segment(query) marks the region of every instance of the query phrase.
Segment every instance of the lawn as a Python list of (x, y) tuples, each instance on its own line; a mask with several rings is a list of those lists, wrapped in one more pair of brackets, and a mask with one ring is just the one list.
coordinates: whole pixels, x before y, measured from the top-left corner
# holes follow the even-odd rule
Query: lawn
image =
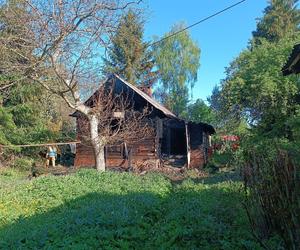
[(191, 178), (175, 183), (158, 174), (148, 174), (143, 177), (128, 173), (116, 173), (112, 172), (98, 173), (93, 170), (81, 170), (74, 174), (60, 177), (41, 177), (30, 181), (20, 182), (12, 188), (0, 186), (0, 249), (54, 249), (58, 248), (71, 249), (187, 249), (261, 249), (251, 235), (246, 215), (241, 205), (242, 198), (241, 183), (237, 181), (227, 181), (222, 178), (216, 177), (200, 180)]

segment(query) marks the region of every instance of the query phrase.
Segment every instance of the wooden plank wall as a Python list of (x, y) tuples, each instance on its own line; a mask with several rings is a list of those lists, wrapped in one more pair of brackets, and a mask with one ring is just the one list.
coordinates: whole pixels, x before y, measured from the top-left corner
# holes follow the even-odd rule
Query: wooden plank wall
[(206, 162), (205, 150), (203, 146), (203, 142), (207, 139), (204, 137), (208, 136), (203, 131), (202, 127), (197, 124), (191, 124), (187, 127), (189, 128), (190, 146), (190, 168), (202, 168)]
[(190, 168), (202, 168), (206, 162), (205, 159), (205, 157), (203, 147), (200, 146), (198, 149), (194, 149), (190, 151), (191, 156), (190, 157), (191, 161), (190, 162)]
[[(148, 160), (153, 160), (157, 159), (157, 138), (155, 135), (150, 138), (146, 138), (135, 143), (126, 145), (129, 153), (131, 151), (131, 163), (134, 165), (140, 164), (142, 162)], [(106, 165), (109, 167), (129, 167), (128, 158), (126, 158), (126, 151), (123, 144), (116, 146), (107, 146), (105, 151)], [(77, 144), (75, 160), (74, 164), (76, 168), (85, 167), (91, 167), (95, 166), (95, 161), (93, 149), (89, 144)], [(77, 118), (77, 139), (84, 142), (83, 134), (87, 132), (86, 132), (80, 130), (81, 124), (84, 118)]]
[[(128, 151), (131, 156), (132, 165), (137, 165), (144, 161), (149, 160), (153, 160), (157, 159), (156, 155), (155, 144), (155, 137), (150, 139), (146, 139), (137, 144), (128, 145)], [(128, 167), (128, 159), (126, 159), (124, 151), (124, 144), (119, 146), (107, 147), (106, 152), (106, 167)], [(83, 144), (79, 144), (76, 150), (76, 155), (74, 164), (76, 168), (83, 167), (94, 167), (95, 163), (94, 155), (92, 147)]]
[[(142, 165), (145, 161), (159, 161), (161, 151), (164, 152), (168, 150), (167, 142), (166, 138), (161, 138), (164, 136), (168, 137), (169, 131), (168, 126), (162, 126), (162, 120), (159, 121), (155, 120), (154, 124), (156, 132), (160, 132), (150, 138), (144, 139), (131, 145), (127, 145), (128, 152), (131, 152), (131, 164), (134, 166)], [(204, 132), (202, 127), (196, 124), (189, 124), (188, 131), (189, 129), (190, 149), (190, 168), (201, 168), (207, 161), (208, 157), (206, 154), (208, 147), (208, 133)], [(106, 163), (107, 167), (123, 167), (127, 168), (129, 164), (125, 151), (124, 144), (117, 146), (110, 146), (106, 147)], [(91, 167), (95, 165), (95, 161), (94, 157), (93, 148), (90, 146), (82, 144), (78, 144), (76, 151), (76, 155), (74, 163), (75, 167)], [(82, 141), (82, 136), (78, 127), (77, 139)], [(161, 145), (162, 141), (164, 145)]]
[(76, 168), (80, 167), (91, 166), (95, 166), (94, 152), (91, 146), (89, 146), (82, 144), (77, 144), (74, 165)]

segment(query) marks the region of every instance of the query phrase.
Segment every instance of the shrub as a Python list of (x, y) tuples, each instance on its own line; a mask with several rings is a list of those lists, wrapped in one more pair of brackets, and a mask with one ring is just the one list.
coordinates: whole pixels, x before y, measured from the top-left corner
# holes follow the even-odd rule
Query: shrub
[(16, 158), (12, 164), (12, 167), (17, 169), (21, 171), (29, 171), (31, 168), (34, 160), (30, 158), (25, 157), (19, 158), (20, 157)]
[(15, 177), (19, 176), (19, 172), (14, 169), (10, 168), (0, 168), (0, 176), (9, 177)]
[(205, 167), (205, 168), (209, 173), (213, 174), (223, 169), (229, 170), (228, 169), (228, 168), (232, 168), (234, 166), (235, 154), (235, 150), (233, 150), (230, 144), (224, 144), (220, 150), (215, 150), (211, 158)]
[(246, 163), (243, 169), (244, 179), (246, 188), (249, 189), (249, 193), (246, 197), (245, 207), (247, 211), (252, 227), (258, 238), (264, 238), (276, 233), (281, 237), (287, 249), (300, 249), (300, 176), (299, 153), (296, 146), (290, 143), (272, 140), (264, 140), (255, 144), (249, 149), (244, 151), (244, 159)]

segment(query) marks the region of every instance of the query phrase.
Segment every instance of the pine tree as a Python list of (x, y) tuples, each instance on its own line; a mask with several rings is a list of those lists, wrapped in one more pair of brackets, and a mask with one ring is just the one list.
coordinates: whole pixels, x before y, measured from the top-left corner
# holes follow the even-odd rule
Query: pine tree
[(271, 42), (276, 42), (285, 37), (293, 35), (297, 31), (299, 31), (300, 17), (300, 11), (297, 7), (298, 0), (270, 0), (269, 5), (265, 8), (263, 17), (259, 19), (259, 21), (257, 24), (257, 29), (253, 32), (254, 42), (259, 44), (259, 39), (264, 38)]
[(115, 34), (112, 38), (112, 48), (108, 52), (108, 58), (103, 58), (104, 62), (103, 73), (109, 75), (107, 74), (115, 73), (131, 83), (135, 85), (152, 85), (155, 80), (156, 73), (152, 70), (154, 66), (152, 52), (148, 48), (150, 44), (143, 42), (143, 28), (144, 24), (139, 15), (130, 10), (127, 14), (122, 17), (118, 26)]

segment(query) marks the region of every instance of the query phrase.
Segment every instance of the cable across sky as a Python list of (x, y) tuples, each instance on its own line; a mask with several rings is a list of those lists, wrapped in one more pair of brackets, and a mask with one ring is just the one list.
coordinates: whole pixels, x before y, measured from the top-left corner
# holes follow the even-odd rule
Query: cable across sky
[(184, 28), (169, 35), (161, 39), (150, 44), (148, 45), (151, 46), (155, 45), (165, 40), (177, 35), (178, 34), (193, 27), (210, 19), (227, 11), (241, 4), (247, 0), (243, 0), (241, 1), (240, 1), (217, 12), (194, 23)]

